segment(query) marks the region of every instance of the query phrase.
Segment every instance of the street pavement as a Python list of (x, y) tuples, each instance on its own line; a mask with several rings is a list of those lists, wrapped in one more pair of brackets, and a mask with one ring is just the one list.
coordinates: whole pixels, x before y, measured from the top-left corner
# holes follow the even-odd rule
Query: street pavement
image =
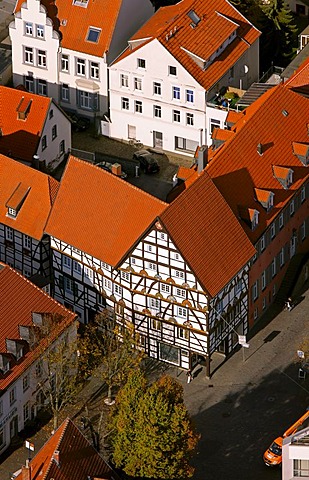
[[(153, 379), (165, 371), (179, 380), (183, 386), (185, 403), (201, 436), (195, 461), (196, 471), (193, 480), (278, 480), (282, 477), (280, 468), (272, 469), (264, 465), (262, 457), (264, 452), (274, 438), (280, 435), (304, 413), (309, 403), (309, 376), (304, 380), (298, 380), (297, 351), (300, 347), (305, 336), (309, 336), (309, 289), (294, 296), (298, 303), (291, 312), (282, 311), (270, 321), (274, 314), (273, 308), (269, 310), (263, 320), (259, 322), (248, 339), (250, 347), (244, 351), (240, 349), (222, 363), (222, 357), (215, 355), (212, 362), (213, 376), (207, 380), (204, 367), (197, 367), (193, 373), (193, 381), (187, 385), (187, 375), (179, 369), (153, 364)], [(81, 415), (86, 414), (82, 407), (88, 402), (90, 414), (93, 418), (98, 417), (106, 391), (102, 387), (98, 377), (93, 377), (87, 384), (74, 407), (67, 410), (68, 414), (81, 426)], [(0, 458), (0, 480), (8, 480), (14, 471), (18, 470), (27, 458), (27, 452), (21, 443), (17, 449), (6, 458)], [(29, 438), (35, 445), (36, 451), (44, 444), (51, 432), (51, 425), (47, 425), (35, 435)]]

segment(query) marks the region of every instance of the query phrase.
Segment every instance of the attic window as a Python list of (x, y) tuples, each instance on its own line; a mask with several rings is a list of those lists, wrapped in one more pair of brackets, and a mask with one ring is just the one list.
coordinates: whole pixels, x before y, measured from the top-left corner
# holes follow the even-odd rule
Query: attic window
[(255, 195), (258, 202), (265, 208), (267, 212), (270, 211), (273, 206), (274, 202), (274, 193), (270, 191), (256, 188), (255, 191)]
[(7, 215), (12, 218), (16, 218), (17, 214), (25, 200), (30, 190), (30, 187), (24, 185), (20, 182), (11, 196), (6, 203), (6, 206), (8, 210)]
[(77, 6), (81, 6), (86, 8), (88, 4), (88, 0), (73, 0), (73, 4)]
[(16, 209), (14, 209), (10, 207), (8, 207), (8, 216), (16, 218), (15, 217), (17, 216), (17, 212)]
[(93, 27), (89, 27), (87, 38), (87, 41), (95, 43), (97, 43), (101, 32), (101, 29), (100, 29)]
[(259, 212), (257, 210), (253, 210), (249, 209), (250, 210), (251, 224), (251, 229), (254, 230), (258, 225), (258, 220)]
[(292, 169), (287, 167), (273, 166), (273, 170), (275, 178), (280, 182), (284, 189), (287, 189), (292, 185), (293, 181), (293, 171)]
[(193, 28), (196, 26), (197, 26), (201, 19), (200, 18), (196, 13), (194, 10), (190, 10), (188, 14), (188, 16), (191, 20), (193, 23), (193, 25), (191, 24)]
[(309, 164), (309, 144), (307, 143), (305, 143), (293, 142), (292, 147), (293, 145), (293, 152), (298, 158), (304, 166), (308, 166)]
[(27, 117), (30, 110), (31, 104), (32, 104), (32, 100), (26, 100), (23, 96), (19, 103), (16, 110), (17, 111), (18, 119), (21, 120), (26, 120)]

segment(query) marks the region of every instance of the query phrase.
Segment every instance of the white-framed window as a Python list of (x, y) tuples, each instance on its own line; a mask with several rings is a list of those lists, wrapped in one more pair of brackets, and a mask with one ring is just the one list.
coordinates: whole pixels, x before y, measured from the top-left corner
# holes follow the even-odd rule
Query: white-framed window
[(290, 216), (291, 216), (293, 215), (295, 211), (295, 206), (294, 201), (293, 199), (290, 203), (289, 212), (290, 210)]
[(186, 329), (179, 327), (177, 329), (177, 334), (178, 338), (183, 339), (187, 339), (185, 340), (189, 339), (189, 331)]
[(47, 138), (45, 134), (42, 138), (42, 151), (46, 149), (47, 147)]
[(282, 267), (284, 265), (285, 261), (284, 247), (282, 247), (280, 251), (279, 259), (280, 267)]
[(148, 244), (145, 243), (145, 250), (150, 253), (155, 253), (156, 251), (156, 247), (152, 245)]
[(186, 291), (184, 289), (176, 288), (175, 291), (176, 296), (183, 298), (187, 297), (186, 296)]
[(282, 229), (284, 225), (284, 218), (283, 211), (279, 216), (279, 228)]
[(30, 376), (28, 372), (23, 378), (23, 392), (25, 392), (30, 386)]
[(173, 258), (176, 260), (180, 260), (180, 255), (176, 252), (172, 254)]
[(17, 216), (17, 212), (16, 209), (14, 209), (10, 207), (8, 207), (8, 216), (15, 218)]
[(148, 300), (148, 304), (150, 308), (155, 310), (158, 311), (160, 310), (160, 300), (156, 298), (149, 298)]
[(129, 98), (123, 97), (121, 99), (121, 108), (124, 110), (129, 110)]
[(177, 68), (174, 66), (168, 66), (168, 74), (173, 76), (177, 76)]
[(118, 295), (122, 296), (123, 289), (122, 288), (122, 287), (116, 284), (114, 284), (114, 293), (118, 294)]
[(193, 90), (189, 89), (186, 89), (186, 101), (190, 103), (193, 103), (194, 101), (194, 94)]
[(142, 113), (142, 101), (136, 100), (135, 101), (135, 112), (138, 113)]
[(267, 301), (265, 296), (263, 299), (263, 303), (262, 306), (263, 310), (265, 310), (267, 305)]
[(171, 286), (167, 284), (161, 283), (160, 286), (160, 291), (167, 294), (170, 294), (171, 290)]
[(93, 270), (90, 268), (86, 266), (84, 266), (84, 273), (85, 277), (89, 279), (90, 280), (94, 279), (93, 278)]
[(110, 271), (111, 269), (110, 265), (106, 264), (108, 263), (102, 262), (101, 263), (101, 268), (103, 268), (105, 270)]
[(80, 107), (87, 109), (91, 109), (91, 93), (83, 91), (80, 91), (79, 94)]
[(135, 77), (134, 80), (134, 89), (136, 90), (140, 90), (141, 92), (142, 88), (142, 79), (137, 77)]
[(210, 133), (212, 134), (215, 128), (220, 128), (220, 120), (215, 119), (211, 118), (210, 121)]
[(33, 49), (32, 47), (24, 47), (24, 62), (28, 64), (32, 64), (33, 66), (34, 62)]
[(166, 241), (167, 239), (167, 235), (164, 233), (160, 233), (160, 239)]
[(219, 299), (216, 305), (215, 309), (218, 314), (221, 314), (223, 311), (223, 300), (221, 299), (220, 301)]
[(181, 116), (179, 115), (181, 115), (179, 110), (173, 110), (173, 121), (177, 123), (179, 123), (181, 118)]
[(265, 239), (264, 235), (263, 235), (260, 240), (260, 246), (261, 252), (265, 250)]
[(157, 331), (161, 331), (162, 327), (162, 322), (160, 320), (153, 318), (152, 321), (152, 329)]
[(175, 270), (174, 271), (174, 276), (179, 279), (184, 279), (185, 277), (185, 275), (183, 271)]
[(270, 232), (271, 236), (271, 240), (272, 239), (275, 237), (276, 233), (276, 226), (274, 222), (273, 222), (271, 226)]
[(49, 112), (49, 119), (52, 119), (54, 116), (54, 112), (52, 108)]
[(145, 69), (146, 67), (146, 63), (145, 59), (138, 58), (137, 61), (137, 67), (140, 68)]
[(300, 229), (302, 242), (306, 237), (306, 222), (304, 221), (301, 226)]
[(40, 95), (47, 96), (47, 82), (45, 80), (39, 79), (37, 83), (37, 93)]
[(24, 276), (28, 278), (31, 276), (31, 272), (28, 268), (24, 268), (23, 273)]
[(180, 87), (176, 86), (174, 86), (172, 87), (173, 99), (180, 100)]
[(120, 74), (120, 83), (121, 87), (123, 87), (128, 88), (129, 86), (129, 78), (127, 74)]
[(309, 459), (294, 459), (293, 462), (293, 477), (302, 478), (302, 477), (307, 478), (309, 477)]
[(261, 287), (263, 291), (266, 287), (266, 271), (264, 270), (261, 277)]
[(155, 105), (154, 106), (154, 117), (161, 118), (162, 114), (162, 111), (161, 106)]
[(90, 62), (90, 78), (99, 80), (99, 63), (95, 62)]
[(162, 91), (161, 84), (160, 82), (153, 82), (153, 91), (154, 95), (161, 95)]
[(25, 249), (30, 250), (31, 250), (31, 237), (27, 235), (23, 235), (23, 245)]
[(156, 271), (157, 269), (157, 265), (154, 263), (148, 262), (148, 269), (151, 270)]
[(27, 402), (23, 405), (23, 422), (26, 423), (30, 418), (30, 403), (29, 401)]
[(25, 76), (24, 80), (24, 84), (27, 91), (31, 93), (34, 93), (34, 80), (32, 76)]
[(43, 373), (43, 365), (42, 360), (40, 360), (36, 363), (35, 368), (35, 376), (37, 377), (41, 377)]
[(301, 202), (302, 204), (305, 200), (306, 198), (306, 190), (305, 185), (303, 188), (302, 186), (301, 193)]
[(276, 261), (276, 257), (275, 257), (272, 262), (271, 265), (272, 277), (274, 277), (276, 275), (277, 271)]
[(61, 87), (61, 100), (67, 102), (69, 102), (70, 98), (69, 97), (69, 85), (67, 84), (62, 84)]
[(72, 294), (74, 291), (74, 284), (73, 280), (67, 277), (63, 277), (64, 281), (64, 287), (65, 291), (66, 291)]
[(193, 126), (194, 124), (194, 114), (190, 113), (187, 113), (186, 116), (186, 124), (190, 126)]
[(254, 301), (258, 298), (258, 281), (257, 281), (253, 284), (252, 289), (252, 297)]
[(83, 59), (77, 58), (76, 61), (76, 74), (80, 76), (85, 76), (86, 72), (86, 67), (85, 60)]
[(130, 273), (128, 272), (122, 271), (121, 274), (121, 278), (126, 281), (129, 282), (130, 280)]
[(187, 309), (182, 307), (178, 307), (177, 312), (178, 317), (186, 319), (188, 315), (188, 313)]
[(61, 68), (62, 72), (64, 72), (68, 73), (69, 71), (69, 56), (65, 54), (63, 54), (61, 58)]
[(89, 27), (87, 38), (86, 40), (90, 42), (96, 43), (98, 42), (101, 31), (101, 29), (93, 27)]
[(57, 125), (53, 125), (52, 130), (52, 140), (54, 140), (57, 136)]
[(36, 34), (37, 38), (44, 38), (44, 26), (42, 25), (36, 25)]
[(25, 35), (32, 36), (33, 36), (33, 24), (30, 22), (25, 22), (24, 27), (25, 25)]
[(236, 295), (240, 293), (242, 291), (242, 287), (243, 283), (242, 279), (241, 279), (237, 281), (235, 287), (235, 293)]
[(74, 260), (73, 263), (73, 269), (76, 273), (81, 274), (81, 267), (80, 263)]
[(111, 291), (112, 289), (112, 285), (111, 280), (110, 280), (106, 278), (104, 278), (104, 288), (107, 290)]
[(257, 320), (258, 316), (258, 310), (257, 306), (254, 310), (254, 320)]
[(65, 140), (61, 140), (60, 144), (59, 145), (59, 154), (62, 155), (65, 153)]
[(136, 259), (133, 257), (131, 257), (131, 264), (134, 265), (136, 264)]
[(13, 237), (14, 239), (13, 233), (13, 229), (10, 227), (6, 226), (5, 229), (6, 236), (6, 240), (13, 242)]
[(10, 390), (9, 395), (9, 399), (10, 407), (14, 402), (15, 404), (16, 398), (16, 386), (15, 386)]
[(40, 67), (46, 68), (47, 64), (47, 62), (46, 51), (40, 50), (38, 50), (37, 53), (37, 65)]

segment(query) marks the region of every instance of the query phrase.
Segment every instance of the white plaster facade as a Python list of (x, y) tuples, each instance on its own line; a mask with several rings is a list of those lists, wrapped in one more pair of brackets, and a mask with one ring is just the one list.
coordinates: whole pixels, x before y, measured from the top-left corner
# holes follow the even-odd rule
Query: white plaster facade
[[(92, 117), (106, 113), (108, 106), (108, 77), (107, 66), (125, 47), (127, 40), (153, 13), (153, 7), (150, 0), (122, 0), (118, 15), (108, 48), (102, 56), (87, 54), (78, 50), (65, 48), (60, 34), (53, 28), (53, 24), (40, 0), (27, 0), (15, 14), (15, 18), (9, 27), (12, 48), (13, 80), (14, 86), (22, 84), (30, 91), (43, 95), (51, 96), (59, 104), (65, 108)], [(71, 7), (76, 9), (76, 15), (86, 15), (85, 2)], [(67, 19), (60, 19), (64, 28)], [(132, 11), (136, 12), (134, 16), (130, 15)]]
[(282, 480), (290, 480), (309, 479), (309, 430), (308, 426), (292, 436), (283, 439), (282, 454)]
[[(144, 145), (192, 155), (198, 145), (211, 144), (212, 125), (223, 128), (228, 108), (217, 108), (209, 102), (221, 88), (229, 86), (246, 90), (252, 83), (258, 79), (258, 68), (259, 48), (257, 40), (235, 64), (229, 71), (223, 72), (220, 80), (207, 91), (203, 88), (156, 38), (142, 47), (132, 51), (109, 67), (110, 77), (110, 122), (106, 127), (106, 123), (102, 122), (102, 130), (112, 137), (126, 140), (133, 138), (140, 140)], [(144, 64), (144, 68), (139, 65)]]

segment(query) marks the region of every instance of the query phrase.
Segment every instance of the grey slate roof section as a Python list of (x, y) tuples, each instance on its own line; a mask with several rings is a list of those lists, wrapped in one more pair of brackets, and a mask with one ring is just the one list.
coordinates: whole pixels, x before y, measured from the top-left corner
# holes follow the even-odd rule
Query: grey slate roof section
[(275, 84), (267, 83), (253, 83), (237, 103), (238, 108), (239, 107), (246, 107), (250, 105), (255, 101), (263, 94), (271, 88), (272, 88), (276, 85)]
[(281, 77), (284, 81), (290, 78), (304, 61), (309, 57), (309, 42), (298, 54), (290, 63), (283, 72), (282, 71)]

